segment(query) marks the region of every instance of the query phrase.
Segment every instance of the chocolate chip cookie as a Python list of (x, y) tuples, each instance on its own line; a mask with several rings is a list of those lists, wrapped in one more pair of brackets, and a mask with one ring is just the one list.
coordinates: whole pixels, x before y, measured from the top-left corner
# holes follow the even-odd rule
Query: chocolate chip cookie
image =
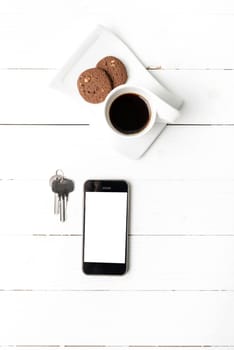
[(111, 81), (109, 77), (105, 71), (99, 68), (90, 68), (81, 73), (77, 81), (77, 86), (80, 94), (87, 102), (96, 104), (101, 102), (104, 101), (109, 92), (112, 90), (112, 85)]
[(113, 89), (114, 88), (126, 82), (128, 77), (126, 69), (123, 63), (117, 58), (113, 56), (107, 56), (102, 59), (97, 63), (96, 67), (100, 69), (103, 69), (109, 76), (112, 82)]

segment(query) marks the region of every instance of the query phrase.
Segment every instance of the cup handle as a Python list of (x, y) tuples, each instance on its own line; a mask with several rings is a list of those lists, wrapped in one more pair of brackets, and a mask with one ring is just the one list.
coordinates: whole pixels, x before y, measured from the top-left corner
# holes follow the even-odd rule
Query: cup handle
[(179, 115), (181, 109), (183, 105), (183, 100), (172, 93), (167, 89), (160, 84), (159, 85), (158, 83), (156, 88), (155, 86), (150, 89), (153, 94), (154, 103), (156, 107), (159, 119), (163, 122), (170, 123), (171, 123), (175, 122)]

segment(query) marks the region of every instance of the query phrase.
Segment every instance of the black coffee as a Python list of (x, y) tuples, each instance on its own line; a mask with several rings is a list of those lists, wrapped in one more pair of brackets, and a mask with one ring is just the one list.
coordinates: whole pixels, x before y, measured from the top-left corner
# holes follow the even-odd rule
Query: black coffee
[(148, 107), (145, 101), (139, 95), (132, 93), (129, 93), (118, 96), (111, 105), (109, 113), (110, 120), (113, 126), (120, 132), (126, 134), (131, 134), (139, 132), (145, 128), (148, 123), (150, 119), (150, 115)]

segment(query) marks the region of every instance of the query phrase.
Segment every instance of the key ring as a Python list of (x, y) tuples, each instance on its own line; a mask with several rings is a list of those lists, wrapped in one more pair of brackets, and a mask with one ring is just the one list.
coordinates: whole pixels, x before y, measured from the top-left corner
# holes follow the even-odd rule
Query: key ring
[(49, 181), (49, 185), (52, 186), (53, 181), (58, 180), (59, 182), (63, 182), (64, 178), (64, 173), (61, 169), (57, 169), (55, 175), (52, 176)]
[(60, 181), (62, 182), (64, 179), (64, 171), (63, 173), (62, 169), (57, 169), (55, 174), (56, 176), (59, 180)]

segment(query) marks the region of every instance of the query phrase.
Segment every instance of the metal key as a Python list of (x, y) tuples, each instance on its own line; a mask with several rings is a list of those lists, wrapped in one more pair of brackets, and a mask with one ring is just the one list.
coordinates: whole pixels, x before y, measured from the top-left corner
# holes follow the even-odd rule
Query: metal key
[(73, 190), (74, 192), (74, 182), (70, 179), (63, 177), (61, 178), (55, 178), (51, 185), (53, 191), (57, 197), (58, 205), (58, 209), (60, 216), (60, 221), (64, 222), (66, 220), (67, 212), (67, 208), (68, 196)]
[[(52, 176), (49, 181), (50, 186), (52, 189), (52, 185), (55, 180), (59, 180), (61, 181), (64, 177), (63, 171), (60, 169), (58, 169), (55, 174), (55, 175)], [(59, 214), (59, 201), (58, 194), (56, 193), (54, 193), (54, 213), (55, 215)]]

